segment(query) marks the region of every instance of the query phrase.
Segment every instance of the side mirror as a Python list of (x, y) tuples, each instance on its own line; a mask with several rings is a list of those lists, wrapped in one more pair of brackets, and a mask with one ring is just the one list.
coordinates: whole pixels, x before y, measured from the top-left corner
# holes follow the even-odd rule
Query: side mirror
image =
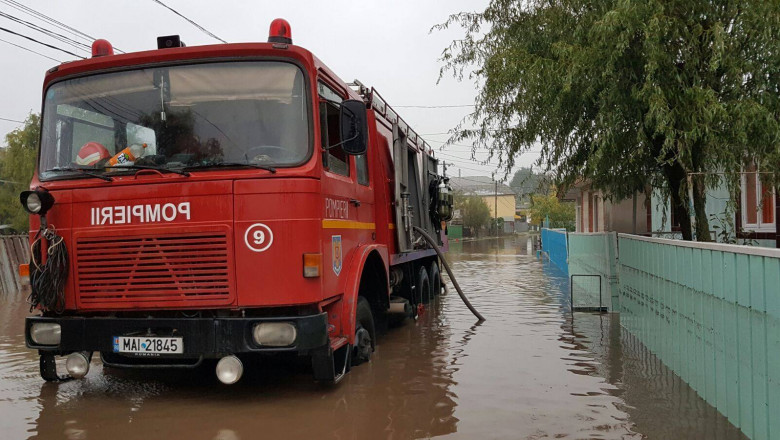
[(341, 103), (340, 110), (340, 130), (343, 151), (351, 155), (361, 155), (365, 153), (367, 149), (368, 140), (367, 117), (365, 104), (361, 101), (357, 100), (346, 100)]

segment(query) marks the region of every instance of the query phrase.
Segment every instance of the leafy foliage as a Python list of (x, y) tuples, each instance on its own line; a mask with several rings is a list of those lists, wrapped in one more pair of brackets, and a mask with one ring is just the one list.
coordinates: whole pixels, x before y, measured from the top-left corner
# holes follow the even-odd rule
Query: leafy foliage
[[(753, 159), (763, 171), (776, 172), (761, 176), (777, 186), (780, 153), (780, 2), (757, 0), (641, 0), (637, 1), (537, 0), (521, 1), (493, 0), (483, 12), (454, 14), (437, 29), (460, 25), (466, 32), (465, 38), (453, 42), (444, 52), (442, 74), (449, 72), (462, 80), (466, 71), (479, 89), (475, 110), (460, 126), (450, 142), (472, 139), (476, 148), (488, 148), (509, 170), (517, 156), (533, 147), (542, 146), (538, 163), (553, 174), (555, 183), (566, 186), (583, 177), (613, 199), (622, 199), (655, 186), (672, 198), (672, 208), (681, 222), (684, 238), (690, 239), (692, 225), (699, 239), (709, 240), (708, 218), (705, 213), (705, 190), (725, 181), (736, 196), (741, 166)], [(696, 225), (690, 224), (687, 199), (689, 174), (694, 172), (692, 181)]]
[(19, 202), (19, 193), (28, 188), (29, 184), (34, 171), (40, 133), (40, 117), (36, 114), (30, 114), (25, 121), (23, 128), (19, 128), (6, 135), (6, 147), (0, 151), (0, 180), (4, 181), (0, 183), (0, 224), (10, 224), (14, 232), (26, 232), (28, 228), (28, 215)]
[(546, 175), (539, 173), (535, 173), (532, 168), (523, 167), (517, 170), (510, 181), (509, 185), (516, 193), (519, 199), (523, 199), (528, 197), (532, 194), (548, 194), (550, 189), (550, 183)]
[(575, 231), (576, 213), (576, 209), (573, 202), (562, 202), (554, 195), (532, 195), (532, 204), (530, 211), (531, 223), (542, 226), (545, 219), (549, 218), (551, 228), (564, 228), (571, 232)]
[(467, 196), (461, 193), (455, 193), (455, 209), (460, 210), (464, 226), (473, 229), (476, 233), (485, 226), (489, 225), (491, 221), (490, 209), (482, 197), (476, 196)]

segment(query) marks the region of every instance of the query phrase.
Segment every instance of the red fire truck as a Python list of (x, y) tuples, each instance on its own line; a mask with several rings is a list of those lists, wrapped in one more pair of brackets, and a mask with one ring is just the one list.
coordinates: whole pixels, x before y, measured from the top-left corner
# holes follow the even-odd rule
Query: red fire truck
[[(159, 37), (157, 50), (116, 55), (107, 40), (95, 41), (91, 59), (64, 63), (49, 70), (45, 78), (39, 158), (29, 191), (20, 194), (22, 204), (31, 214), (31, 302), (37, 315), (26, 318), (26, 346), (39, 351), (41, 376), (48, 381), (85, 376), (93, 353), (99, 351), (103, 364), (113, 367), (192, 367), (215, 359), (218, 379), (227, 385), (240, 380), (246, 358), (287, 351), (310, 359), (315, 380), (335, 383), (353, 366), (370, 360), (378, 331), (390, 321), (410, 316), (442, 288), (437, 256), (415, 228), (428, 232), (446, 249), (446, 221), (451, 216), (452, 196), (431, 149), (376, 92), (357, 81), (347, 85), (308, 50), (293, 45), (289, 23), (279, 18), (272, 23), (268, 42), (185, 47), (177, 36)], [(57, 374), (56, 356), (66, 356), (67, 376)]]

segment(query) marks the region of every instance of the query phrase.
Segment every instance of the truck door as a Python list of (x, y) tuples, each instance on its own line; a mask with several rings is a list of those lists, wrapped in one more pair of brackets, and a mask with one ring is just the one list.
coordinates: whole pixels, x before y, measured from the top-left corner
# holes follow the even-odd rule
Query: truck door
[(323, 294), (327, 297), (343, 292), (343, 281), (347, 265), (351, 260), (351, 253), (360, 244), (370, 242), (374, 231), (373, 190), (370, 184), (366, 156), (353, 157), (346, 154), (341, 147), (336, 145), (341, 142), (339, 126), (339, 104), (347, 96), (325, 82), (318, 82), (318, 90), (320, 101), (319, 106), (322, 147), (323, 172), (322, 177), (323, 205), (322, 239), (323, 267)]

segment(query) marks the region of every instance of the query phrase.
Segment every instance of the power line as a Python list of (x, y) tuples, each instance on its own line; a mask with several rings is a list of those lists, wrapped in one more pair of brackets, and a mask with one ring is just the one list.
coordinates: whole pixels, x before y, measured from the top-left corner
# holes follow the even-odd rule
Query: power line
[[(19, 123), (24, 123), (24, 121), (22, 121), (6, 118), (0, 117), (0, 120)], [(0, 41), (4, 41), (2, 40), (0, 40)]]
[(38, 55), (60, 63), (63, 61), (61, 61), (41, 53), (25, 47), (3, 39), (0, 39), (0, 42), (4, 42), (6, 43), (24, 50)]
[[(87, 41), (91, 44), (96, 38), (61, 22), (34, 9), (20, 3), (14, 0), (0, 0), (10, 6), (24, 13), (46, 22), (60, 29), (70, 33)], [(114, 50), (121, 53), (126, 53), (117, 47), (113, 47)]]
[(40, 41), (28, 36), (18, 33), (2, 27), (0, 27), (0, 30), (19, 36), (34, 42), (41, 45), (63, 52), (81, 59), (85, 59), (86, 58), (61, 48)]
[(77, 41), (58, 33), (47, 29), (30, 22), (21, 19), (12, 15), (0, 12), (0, 16), (8, 19), (56, 39), (69, 45), (85, 51), (90, 52), (90, 46), (84, 43)]
[[(456, 133), (448, 132), (440, 132), (438, 133), (434, 133), (420, 134), (420, 136), (426, 136), (445, 135), (452, 135)], [(503, 131), (500, 129), (490, 129), (486, 131), (489, 132), (494, 132)], [(476, 130), (480, 130), (478, 129), (473, 129)]]
[(452, 108), (474, 107), (474, 104), (466, 104), (462, 105), (394, 105), (393, 108), (417, 108), (429, 109)]
[(221, 41), (223, 44), (228, 42), (220, 38), (192, 20), (175, 10), (159, 0), (151, 0), (162, 6), (184, 19), (197, 28), (206, 34), (217, 40)]
[(468, 167), (451, 162), (450, 163), (453, 167), (467, 170), (472, 171), (483, 173), (487, 172), (484, 170)]

